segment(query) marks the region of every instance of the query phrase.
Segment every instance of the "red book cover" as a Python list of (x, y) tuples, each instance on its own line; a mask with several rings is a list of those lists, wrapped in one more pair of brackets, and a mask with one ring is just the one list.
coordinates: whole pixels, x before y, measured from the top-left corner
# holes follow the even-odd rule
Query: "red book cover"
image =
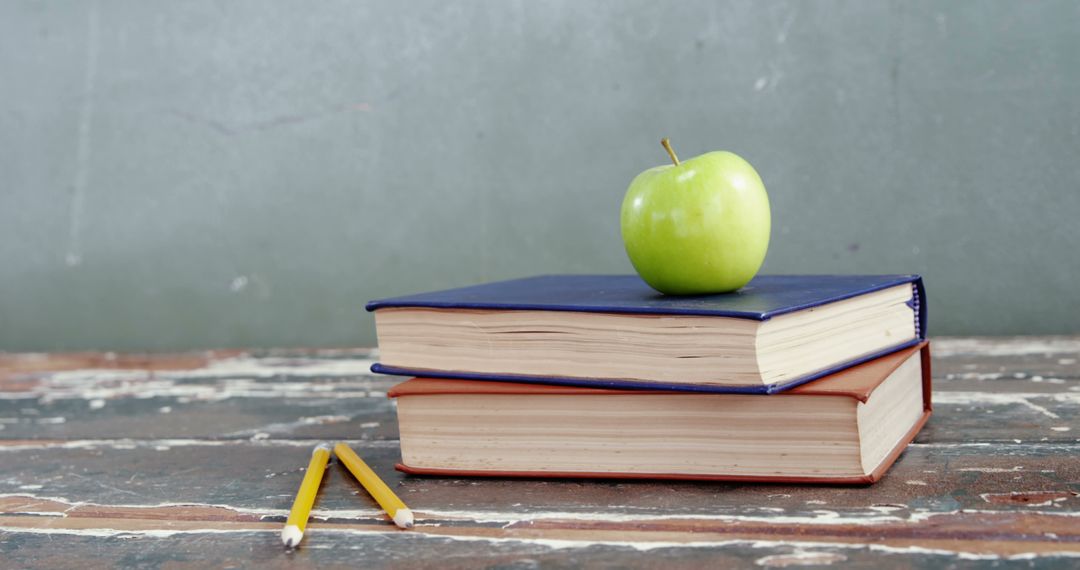
[[(761, 397), (774, 399), (800, 395), (805, 396), (845, 396), (866, 403), (874, 391), (902, 364), (916, 352), (921, 352), (923, 414), (881, 464), (870, 474), (857, 477), (798, 477), (641, 473), (523, 471), (484, 471), (420, 468), (398, 463), (396, 468), (406, 473), (420, 475), (552, 478), (610, 478), (698, 480), (809, 483), (867, 484), (879, 480), (926, 423), (932, 411), (931, 398), (931, 371), (929, 342), (923, 341), (918, 345), (875, 359), (779, 394)], [(421, 395), (451, 394), (458, 395), (466, 394), (531, 395), (660, 395), (681, 393), (652, 390), (619, 390), (558, 385), (424, 378), (414, 378), (393, 387), (388, 393), (389, 398), (400, 398)], [(724, 397), (724, 395), (703, 395), (702, 397)]]

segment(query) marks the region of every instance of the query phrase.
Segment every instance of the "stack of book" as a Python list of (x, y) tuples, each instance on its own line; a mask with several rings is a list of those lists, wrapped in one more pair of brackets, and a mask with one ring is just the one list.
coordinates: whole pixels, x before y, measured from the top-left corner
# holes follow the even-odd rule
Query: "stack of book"
[(642, 478), (855, 483), (876, 482), (915, 436), (930, 415), (930, 362), (926, 331), (925, 294), (921, 278), (914, 275), (856, 276), (760, 276), (736, 293), (696, 296), (667, 296), (656, 293), (636, 276), (544, 276), (374, 301), (366, 307), (374, 312), (381, 356), (374, 372), (415, 377), (392, 388), (390, 396), (397, 399), (402, 461), (397, 468), (408, 473), (443, 475)]

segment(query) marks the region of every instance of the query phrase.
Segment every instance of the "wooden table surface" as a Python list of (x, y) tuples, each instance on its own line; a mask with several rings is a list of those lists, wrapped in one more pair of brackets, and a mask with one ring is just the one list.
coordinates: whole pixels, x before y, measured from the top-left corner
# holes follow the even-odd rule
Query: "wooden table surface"
[[(652, 567), (846, 565), (969, 567), (1002, 562), (1060, 568), (1080, 566), (1080, 336), (1006, 339), (943, 338), (934, 340), (935, 412), (927, 427), (880, 483), (867, 487), (845, 487), (669, 482), (503, 480), (406, 477), (391, 468), (399, 454), (393, 403), (384, 394), (398, 380), (369, 374), (370, 350), (231, 352), (144, 356), (101, 353), (0, 355), (0, 566), (50, 568), (117, 566), (158, 567), (258, 566), (381, 567)], [(320, 441), (348, 440), (418, 514), (414, 531), (397, 531), (338, 464), (330, 467), (302, 548), (287, 554), (278, 535), (313, 446)]]

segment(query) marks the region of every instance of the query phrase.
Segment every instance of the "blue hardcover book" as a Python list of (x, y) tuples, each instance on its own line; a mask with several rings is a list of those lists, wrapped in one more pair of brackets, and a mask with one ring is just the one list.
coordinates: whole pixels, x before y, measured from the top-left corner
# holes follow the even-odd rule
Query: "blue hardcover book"
[(400, 375), (606, 387), (742, 393), (775, 393), (919, 343), (926, 335), (925, 291), (918, 275), (841, 275), (759, 276), (735, 293), (693, 296), (660, 295), (634, 275), (553, 275), (527, 278), (373, 301), (366, 308), (375, 313), (381, 360), (371, 368), (375, 372)]

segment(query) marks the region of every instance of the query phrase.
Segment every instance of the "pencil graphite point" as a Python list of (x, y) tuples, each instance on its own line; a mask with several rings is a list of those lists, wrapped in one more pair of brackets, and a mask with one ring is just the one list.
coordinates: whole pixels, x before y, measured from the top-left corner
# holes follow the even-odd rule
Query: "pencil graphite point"
[(398, 509), (392, 518), (395, 524), (402, 529), (411, 529), (414, 525), (414, 518), (410, 509), (404, 508), (406, 509)]
[(282, 529), (281, 536), (282, 541), (286, 548), (294, 548), (299, 545), (304, 533), (295, 525), (288, 525)]

